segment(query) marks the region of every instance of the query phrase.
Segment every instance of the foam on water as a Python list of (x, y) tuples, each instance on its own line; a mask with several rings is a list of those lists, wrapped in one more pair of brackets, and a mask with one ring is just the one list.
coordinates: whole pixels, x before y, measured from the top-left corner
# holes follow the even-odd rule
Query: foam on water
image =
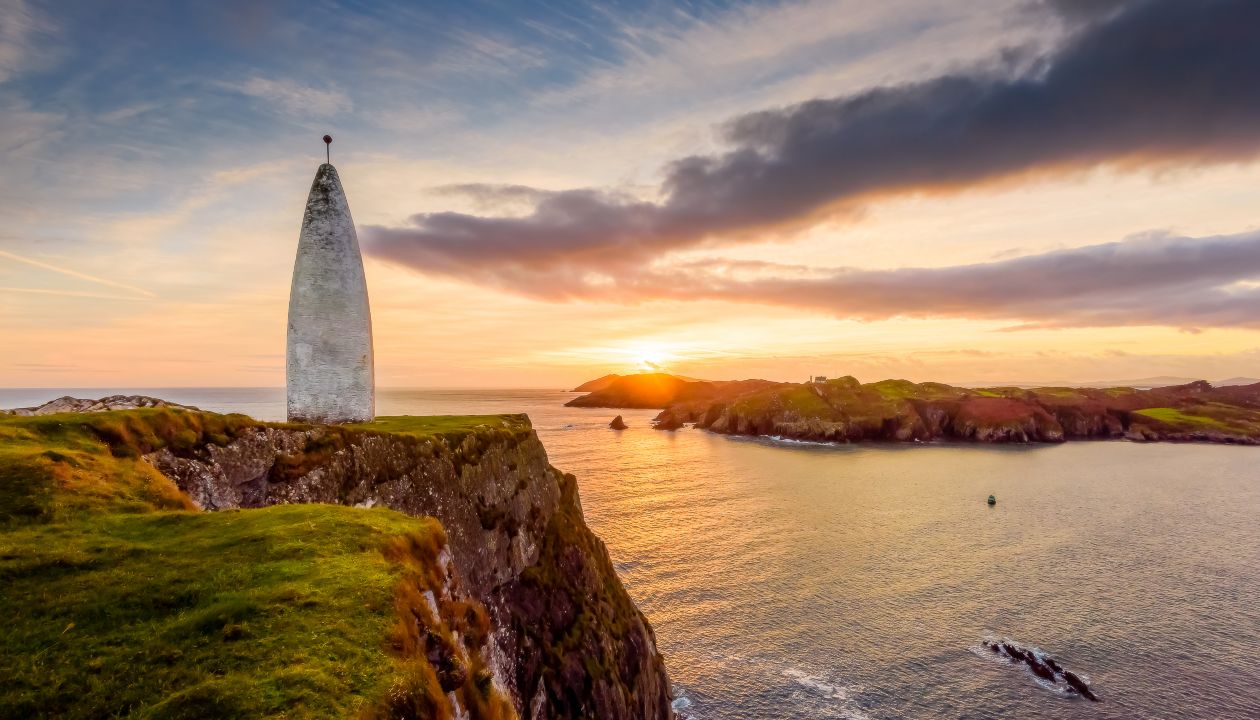
[(783, 445), (812, 446), (830, 447), (839, 445), (842, 443), (833, 442), (804, 440), (773, 435), (771, 436), (765, 436), (766, 439), (775, 443)]

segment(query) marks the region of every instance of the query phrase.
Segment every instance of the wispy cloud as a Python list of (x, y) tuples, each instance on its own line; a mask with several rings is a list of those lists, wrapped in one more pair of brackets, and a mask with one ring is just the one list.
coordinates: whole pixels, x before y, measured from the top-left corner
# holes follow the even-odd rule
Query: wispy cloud
[(132, 295), (121, 295), (89, 292), (83, 291), (73, 291), (39, 288), (6, 287), (0, 285), (0, 292), (43, 295), (62, 297), (100, 299), (122, 300), (133, 301), (145, 301), (151, 298)]
[(113, 123), (127, 121), (157, 109), (162, 106), (156, 102), (142, 102), (117, 108), (99, 115), (98, 120), (103, 123)]
[(274, 79), (258, 76), (254, 76), (238, 83), (223, 83), (225, 88), (262, 100), (291, 115), (325, 117), (348, 111), (354, 107), (351, 98), (339, 89), (334, 87), (316, 87), (285, 79)]
[[(35, 110), (24, 100), (13, 100), (5, 101), (0, 97), (0, 119), (3, 119), (4, 127), (0, 137), (0, 156), (9, 159), (20, 157), (29, 158), (35, 155), (46, 146), (60, 138), (64, 130), (64, 117), (58, 113)], [(0, 180), (0, 185), (4, 184), (4, 180)]]
[[(6, 259), (93, 283), (124, 290), (146, 298), (154, 298), (156, 294), (139, 287), (64, 267), (22, 256), (6, 251), (0, 250), (0, 258)], [(67, 294), (61, 291), (56, 291), (62, 294)]]
[(23, 0), (0, 0), (0, 84), (5, 83), (27, 68), (33, 57), (39, 50), (37, 39), (39, 35), (50, 32), (52, 27), (49, 21)]
[(1260, 327), (1260, 288), (1250, 281), (1260, 277), (1260, 231), (1235, 235), (1200, 238), (1155, 234), (1136, 236), (1124, 241), (1049, 252), (986, 263), (930, 268), (906, 268), (893, 270), (813, 269), (807, 276), (783, 274), (742, 278), (717, 264), (683, 273), (647, 274), (617, 288), (617, 294), (633, 294), (639, 287), (646, 296), (754, 302), (802, 308), (843, 318), (871, 321), (896, 317), (985, 319), (1017, 322), (1011, 329), (1153, 325), (1193, 329), (1203, 327)]

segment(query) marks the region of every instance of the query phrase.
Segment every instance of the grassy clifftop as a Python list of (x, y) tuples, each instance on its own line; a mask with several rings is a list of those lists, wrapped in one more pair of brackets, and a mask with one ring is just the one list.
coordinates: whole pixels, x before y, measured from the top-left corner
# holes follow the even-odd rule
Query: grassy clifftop
[[(248, 430), (261, 427), (303, 429), (307, 425), (259, 422), (247, 416), (157, 408), (95, 413), (63, 413), (28, 417), (0, 415), (0, 525), (17, 522), (62, 519), (94, 511), (142, 512), (163, 509), (195, 509), (187, 497), (140, 456), (164, 448), (180, 453), (208, 445), (227, 445)], [(395, 434), (417, 439), (441, 437), (454, 446), (469, 434), (506, 433), (516, 435), (529, 432), (530, 422), (524, 414), (479, 416), (384, 416), (371, 423), (325, 427), (326, 432), (336, 436), (329, 443), (360, 433)]]
[[(496, 689), (480, 655), (490, 628), (485, 609), (450, 592), (454, 581), (443, 558), (447, 535), (439, 522), (382, 509), (367, 510), (331, 505), (292, 505), (215, 513), (193, 512), (187, 497), (139, 456), (161, 448), (186, 449), (207, 443), (224, 445), (259, 423), (245, 417), (159, 409), (90, 414), (0, 418), (0, 612), (7, 620), (0, 642), (0, 718), (130, 716), (175, 718), (244, 717), (455, 717), (454, 701), (474, 719), (513, 717), (510, 702)], [(519, 431), (523, 415), (485, 418), (381, 419), (377, 424), (342, 431), (458, 435), (482, 430)]]

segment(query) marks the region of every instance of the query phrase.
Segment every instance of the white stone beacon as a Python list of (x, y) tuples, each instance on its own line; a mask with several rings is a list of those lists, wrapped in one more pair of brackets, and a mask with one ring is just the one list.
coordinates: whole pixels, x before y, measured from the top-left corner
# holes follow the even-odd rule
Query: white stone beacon
[(289, 421), (316, 423), (368, 422), (374, 419), (375, 409), (373, 340), (370, 310), (361, 253), (347, 200), (334, 166), (327, 162), (318, 168), (307, 202), (300, 235), (289, 302), (287, 342), (287, 413)]

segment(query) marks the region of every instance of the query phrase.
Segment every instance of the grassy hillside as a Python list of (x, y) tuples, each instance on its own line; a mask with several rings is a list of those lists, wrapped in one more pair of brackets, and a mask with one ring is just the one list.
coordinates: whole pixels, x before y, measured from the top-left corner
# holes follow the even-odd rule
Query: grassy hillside
[(714, 395), (676, 401), (657, 417), (656, 428), (673, 430), (688, 422), (720, 433), (776, 436), (825, 441), (919, 441), (949, 439), (989, 442), (1059, 442), (1070, 439), (1114, 439), (1124, 437), (1134, 440), (1260, 444), (1260, 384), (1217, 388), (1203, 381), (1155, 389), (1042, 387), (1027, 389), (1010, 387), (972, 388), (894, 380), (863, 384), (850, 376), (818, 383), (760, 386), (730, 384)]
[[(0, 718), (128, 716), (174, 718), (249, 717), (453, 717), (448, 690), (475, 719), (512, 717), (511, 705), (496, 691), (478, 653), (490, 630), (484, 609), (474, 603), (439, 599), (449, 581), (438, 558), (446, 536), (437, 520), (411, 518), (389, 510), (303, 504), (214, 514), (193, 512), (185, 496), (138, 456), (160, 447), (190, 448), (200, 443), (224, 443), (257, 423), (245, 417), (160, 410), (0, 419), (0, 611), (7, 621), (0, 645)], [(486, 417), (409, 422), (408, 432), (458, 432), (488, 423)]]
[(566, 402), (566, 406), (600, 408), (663, 408), (675, 403), (706, 401), (721, 397), (779, 386), (784, 384), (761, 380), (727, 381), (703, 381), (662, 373), (645, 373), (625, 376), (606, 376), (577, 389), (585, 392), (590, 385), (589, 393)]

